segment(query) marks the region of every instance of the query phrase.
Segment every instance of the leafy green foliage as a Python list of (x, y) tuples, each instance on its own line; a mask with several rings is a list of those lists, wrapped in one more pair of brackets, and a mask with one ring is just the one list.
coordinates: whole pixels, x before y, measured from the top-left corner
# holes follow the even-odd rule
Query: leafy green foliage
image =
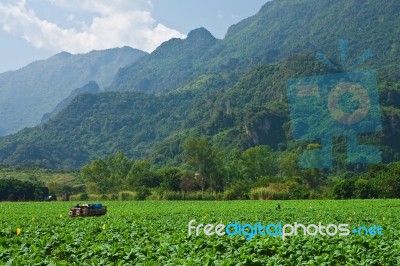
[(170, 191), (179, 191), (180, 189), (181, 182), (184, 175), (184, 172), (180, 169), (176, 167), (166, 167), (168, 168), (163, 168), (159, 170), (157, 174), (161, 177), (162, 181), (160, 185), (163, 190)]
[(48, 188), (41, 182), (37, 182), (23, 181), (16, 179), (0, 179), (0, 201), (28, 201), (37, 200), (42, 201), (48, 196), (49, 192)]
[(208, 185), (214, 190), (222, 190), (223, 181), (223, 177), (220, 172), (218, 168), (217, 156), (216, 151), (208, 142), (206, 138), (202, 137), (200, 138), (188, 138), (184, 144), (184, 150), (186, 155), (186, 159), (188, 163), (195, 167), (196, 171), (196, 179), (200, 185), (203, 191), (206, 185)]
[[(285, 176), (306, 176), (310, 178), (309, 183), (313, 188), (317, 185), (320, 172), (304, 171), (300, 175), (295, 163), (298, 153), (307, 146), (289, 141), (291, 137), (286, 100), (284, 94), (285, 83), (280, 81), (300, 74), (303, 66), (307, 66), (306, 75), (321, 74), (327, 70), (309, 54), (290, 57), (279, 63), (256, 67), (240, 78), (234, 86), (217, 90), (207, 82), (203, 83), (204, 77), (197, 83), (192, 83), (193, 88), (189, 85), (183, 90), (157, 96), (134, 92), (117, 93), (113, 92), (79, 96), (62, 112), (41, 127), (24, 130), (17, 134), (0, 139), (0, 159), (3, 164), (12, 165), (33, 165), (56, 169), (76, 169), (96, 158), (105, 158), (121, 150), (129, 157), (135, 159), (149, 159), (151, 163), (159, 166), (179, 166), (185, 161), (183, 144), (188, 137), (204, 135), (220, 161), (225, 161), (224, 157), (229, 155), (232, 150), (237, 149), (240, 153), (256, 145), (267, 145), (275, 149), (287, 149), (290, 159), (286, 162), (287, 166), (279, 170)], [(372, 134), (361, 137), (363, 142), (377, 144), (381, 147), (385, 161), (397, 160), (400, 149), (397, 144), (399, 131), (395, 124), (400, 118), (398, 110), (391, 102), (389, 107), (383, 106), (383, 134)], [(343, 138), (335, 144), (338, 159), (337, 169), (346, 169), (345, 158), (340, 155), (346, 153)], [(208, 77), (218, 83), (230, 77), (221, 74)], [(383, 95), (387, 88), (392, 91), (396, 84), (381, 84), (380, 90)], [(236, 174), (228, 174), (227, 180)], [(290, 155), (291, 151), (295, 151), (296, 155)], [(238, 175), (242, 169), (236, 169)]]
[(248, 179), (253, 181), (262, 176), (275, 175), (277, 172), (277, 165), (274, 152), (270, 147), (261, 145), (259, 146), (247, 149), (241, 156), (241, 161), (243, 166), (244, 178)]
[[(281, 209), (276, 209), (277, 201), (195, 202), (191, 201), (177, 202), (148, 201), (142, 202), (106, 202), (108, 209), (107, 216), (72, 219), (66, 216), (72, 204), (64, 202), (42, 203), (0, 203), (0, 264), (8, 264), (22, 265), (27, 264), (86, 265), (133, 265), (145, 262), (149, 265), (287, 265), (299, 264), (316, 265), (332, 264), (337, 265), (397, 265), (399, 251), (397, 243), (400, 236), (399, 229), (399, 200), (355, 200), (351, 201), (291, 201), (280, 203)], [(196, 219), (196, 223), (228, 224), (236, 222), (253, 224), (260, 221), (264, 224), (282, 222), (282, 223), (325, 224), (348, 223), (351, 229), (361, 226), (382, 226), (384, 235), (376, 237), (352, 235), (339, 237), (298, 235), (289, 237), (283, 241), (280, 237), (258, 236), (247, 242), (244, 236), (188, 236), (187, 224), (191, 219)], [(17, 228), (21, 229), (20, 234), (15, 233)]]
[(400, 162), (396, 162), (386, 165), (375, 165), (370, 168), (368, 172), (355, 178), (345, 178), (337, 183), (333, 188), (333, 191), (335, 198), (343, 199), (358, 198), (366, 199), (369, 198), (396, 198), (400, 197)]
[[(125, 156), (123, 152), (119, 151), (115, 156), (110, 156), (107, 160), (97, 159), (82, 168), (82, 175), (86, 182), (94, 184), (90, 187), (95, 191), (91, 191), (102, 194), (113, 193), (123, 190), (128, 190), (132, 189), (137, 191), (143, 191), (144, 189), (156, 187), (160, 185), (161, 179), (151, 168), (150, 162), (144, 161), (134, 161)], [(169, 183), (166, 179), (165, 182)]]

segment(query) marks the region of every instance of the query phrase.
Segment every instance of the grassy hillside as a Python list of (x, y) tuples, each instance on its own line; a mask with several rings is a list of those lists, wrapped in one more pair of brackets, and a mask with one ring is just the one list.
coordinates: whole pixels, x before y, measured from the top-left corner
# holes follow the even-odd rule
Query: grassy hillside
[(35, 182), (40, 181), (46, 184), (54, 183), (61, 184), (67, 184), (72, 185), (81, 183), (80, 176), (78, 172), (55, 172), (51, 170), (39, 169), (22, 169), (8, 168), (2, 167), (0, 170), (0, 179), (11, 179), (15, 178), (16, 179)]

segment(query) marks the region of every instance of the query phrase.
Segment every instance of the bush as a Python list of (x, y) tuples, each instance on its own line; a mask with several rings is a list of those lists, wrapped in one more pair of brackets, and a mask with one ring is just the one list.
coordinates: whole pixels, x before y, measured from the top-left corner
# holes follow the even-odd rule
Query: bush
[(315, 199), (313, 200), (317, 199), (319, 200), (324, 198), (324, 195), (322, 193), (315, 190), (310, 190), (309, 192), (308, 199)]
[(288, 183), (272, 183), (267, 187), (259, 187), (251, 189), (249, 195), (250, 199), (259, 200), (280, 200), (299, 199), (303, 199), (309, 197), (310, 192), (307, 186), (292, 182)]
[[(100, 200), (108, 200), (109, 199), (107, 195), (106, 194), (102, 194), (100, 197)], [(115, 197), (112, 197), (116, 195), (111, 195), (110, 199), (111, 198), (112, 199)]]
[(109, 200), (119, 200), (118, 194), (114, 193), (112, 194), (111, 194), (109, 198), (111, 199)]
[(162, 195), (162, 199), (165, 200), (184, 200), (185, 196), (184, 197), (184, 193), (172, 191), (164, 191)]
[(347, 179), (341, 181), (334, 186), (333, 189), (334, 198), (337, 199), (349, 199), (353, 198), (354, 193), (355, 189), (355, 183), (354, 179)]
[(89, 196), (87, 192), (82, 192), (84, 193), (80, 193), (79, 196), (79, 200), (81, 201), (85, 201), (89, 200)]
[(203, 193), (202, 194), (202, 200), (212, 201), (213, 200), (222, 200), (223, 198), (223, 193), (209, 192), (205, 192)]
[(45, 199), (49, 194), (49, 190), (44, 183), (40, 182), (34, 182), (18, 180), (18, 179), (9, 178), (7, 179), (0, 179), (0, 201), (6, 200), (11, 201), (30, 201), (37, 200), (41, 201)]
[(308, 199), (310, 196), (310, 189), (307, 185), (296, 183), (298, 182), (296, 182), (291, 181), (287, 183), (288, 185), (288, 190), (290, 199)]
[(363, 179), (358, 179), (354, 184), (355, 189), (354, 192), (355, 197), (363, 199), (367, 199), (377, 197), (377, 193), (373, 188), (372, 184), (367, 180)]
[(83, 193), (82, 193), (75, 195), (71, 195), (70, 197), (70, 201), (96, 201), (100, 200), (100, 195), (96, 194), (87, 194), (87, 198), (85, 199), (81, 199), (81, 197)]
[(237, 182), (231, 187), (224, 192), (223, 197), (226, 200), (247, 199), (249, 198), (249, 193), (251, 184), (248, 183), (243, 181), (239, 181), (241, 182)]
[(147, 198), (147, 200), (161, 200), (162, 198), (160, 194), (156, 192), (153, 191)]
[(267, 187), (258, 187), (250, 190), (249, 195), (250, 199), (255, 200), (264, 200), (268, 199), (269, 195), (270, 195), (268, 190)]
[(284, 191), (276, 191), (271, 194), (271, 199), (274, 200), (287, 200), (291, 199), (291, 197), (289, 193)]
[(136, 189), (136, 193), (134, 197), (134, 200), (144, 200), (148, 197), (147, 196), (151, 195), (151, 194), (150, 190), (146, 187), (142, 186), (143, 187), (139, 187)]
[(198, 191), (194, 192), (191, 192), (185, 193), (185, 200), (203, 200), (203, 197), (204, 193), (208, 193), (207, 192), (203, 192)]
[(79, 201), (79, 195), (71, 195), (70, 197), (70, 201)]
[(272, 183), (277, 183), (281, 181), (282, 179), (282, 178), (274, 176), (262, 176), (258, 178), (252, 186), (255, 188), (256, 187), (267, 187)]
[(123, 201), (134, 200), (136, 198), (136, 194), (138, 193), (131, 191), (120, 191), (118, 195), (118, 199)]
[(193, 192), (184, 193), (184, 192), (164, 191), (161, 198), (164, 200), (210, 200), (208, 201), (217, 200), (221, 200), (224, 198), (222, 193), (208, 192), (203, 192), (199, 191)]
[(218, 200), (222, 200), (223, 198), (223, 193), (218, 193), (210, 191), (203, 192), (199, 191), (195, 192), (189, 193), (187, 193), (182, 196), (184, 196), (183, 199), (186, 200), (204, 200), (209, 201)]
[(240, 199), (241, 197), (241, 193), (237, 191), (233, 188), (225, 190), (223, 196), (224, 200), (233, 200)]

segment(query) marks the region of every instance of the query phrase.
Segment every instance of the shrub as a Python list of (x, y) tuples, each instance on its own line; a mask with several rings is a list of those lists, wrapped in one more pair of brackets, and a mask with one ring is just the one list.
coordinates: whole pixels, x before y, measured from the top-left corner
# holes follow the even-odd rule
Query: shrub
[(161, 200), (162, 198), (162, 194), (161, 194), (157, 192), (153, 191), (147, 198), (147, 200)]
[(225, 191), (223, 195), (223, 198), (227, 200), (246, 199), (250, 198), (249, 197), (249, 193), (251, 184), (243, 181), (239, 181), (241, 182), (236, 182), (233, 186), (226, 190)]
[(84, 193), (80, 193), (79, 196), (79, 200), (81, 201), (85, 201), (89, 200), (89, 196), (87, 192), (82, 192)]
[(255, 200), (264, 200), (268, 199), (269, 195), (269, 191), (268, 191), (267, 187), (257, 187), (250, 190), (249, 195), (250, 199)]
[(136, 189), (136, 193), (134, 197), (134, 200), (144, 200), (148, 197), (147, 196), (151, 195), (151, 193), (149, 189), (147, 187), (141, 186)]
[(354, 179), (345, 179), (347, 180), (343, 180), (336, 184), (333, 188), (334, 198), (339, 199), (349, 199), (353, 197), (355, 188), (355, 183)]
[(165, 200), (183, 200), (184, 198), (184, 193), (173, 191), (164, 191), (162, 195), (162, 199)]
[(290, 194), (288, 192), (282, 191), (276, 191), (271, 194), (271, 199), (274, 200), (287, 200), (291, 199)]
[(262, 176), (258, 178), (253, 185), (253, 187), (267, 187), (272, 183), (276, 183), (280, 181), (281, 179), (280, 177), (272, 176)]
[(310, 196), (310, 189), (307, 185), (296, 183), (298, 182), (296, 182), (291, 181), (287, 183), (288, 187), (288, 191), (290, 199), (308, 199)]
[(208, 201), (217, 200), (222, 200), (223, 198), (223, 193), (219, 193), (208, 191), (203, 192), (199, 191), (195, 191), (197, 192), (193, 192), (182, 194), (184, 200), (210, 200)]
[(355, 197), (363, 199), (373, 198), (377, 196), (377, 192), (374, 190), (372, 185), (368, 180), (362, 179), (358, 179), (354, 184), (354, 193)]
[(118, 193), (118, 196), (119, 200), (125, 201), (130, 200), (134, 200), (136, 196), (137, 193), (132, 191), (122, 191)]
[(118, 200), (119, 199), (118, 194), (114, 193), (110, 195), (110, 200)]
[(319, 192), (315, 190), (310, 190), (309, 193), (308, 199), (323, 199), (324, 197), (321, 192)]
[(309, 191), (306, 186), (295, 183), (272, 183), (267, 187), (259, 187), (251, 189), (249, 195), (250, 199), (263, 200), (284, 200), (293, 199), (301, 197), (303, 198), (309, 196)]
[[(100, 200), (108, 200), (109, 199), (107, 195), (106, 194), (102, 194), (100, 197)], [(111, 195), (110, 199), (114, 200), (113, 199), (115, 200), (115, 194), (113, 195)]]

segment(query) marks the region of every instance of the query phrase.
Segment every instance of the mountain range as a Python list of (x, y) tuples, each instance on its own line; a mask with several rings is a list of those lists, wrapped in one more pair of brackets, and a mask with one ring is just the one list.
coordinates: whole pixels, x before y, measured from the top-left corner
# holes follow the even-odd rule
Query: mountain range
[(120, 67), (128, 66), (147, 53), (127, 47), (99, 51), (95, 51), (85, 54), (72, 55), (66, 52), (59, 53), (49, 59), (34, 62), (16, 71), (11, 71), (0, 74), (0, 136), (16, 132), (21, 129), (38, 125), (41, 121), (44, 114), (52, 111), (56, 106), (60, 102), (70, 94), (74, 89), (82, 87), (92, 80), (96, 81), (101, 88), (109, 86)]
[[(395, 0), (381, 2), (374, 0), (275, 0), (265, 4), (257, 14), (230, 27), (224, 39), (217, 40), (203, 27), (189, 33), (186, 39), (172, 39), (162, 44), (151, 54), (141, 56), (136, 61), (121, 68), (114, 68), (115, 75), (112, 82), (97, 82), (105, 92), (74, 95), (46, 122), (40, 125), (0, 139), (0, 162), (5, 165), (20, 166), (38, 166), (55, 169), (76, 169), (92, 160), (105, 157), (121, 150), (135, 159), (146, 158), (157, 164), (178, 165), (183, 162), (182, 143), (190, 135), (204, 135), (223, 151), (228, 152), (234, 149), (243, 150), (255, 145), (266, 144), (277, 150), (294, 149), (302, 145), (292, 139), (290, 128), (290, 122), (286, 94), (286, 83), (288, 79), (364, 69), (375, 69), (377, 73), (383, 125), (382, 132), (361, 136), (363, 142), (372, 142), (382, 150), (384, 161), (400, 160), (399, 124), (400, 120), (400, 61), (400, 3)], [(370, 49), (374, 55), (358, 67), (350, 68), (365, 51)], [(347, 61), (341, 60), (339, 39), (348, 39)], [(323, 53), (337, 67), (332, 68), (317, 60), (317, 52)], [(76, 85), (70, 80), (70, 90), (54, 104), (50, 111), (75, 88), (80, 88), (87, 83)], [(336, 146), (339, 151), (343, 148), (343, 141), (339, 141)]]

